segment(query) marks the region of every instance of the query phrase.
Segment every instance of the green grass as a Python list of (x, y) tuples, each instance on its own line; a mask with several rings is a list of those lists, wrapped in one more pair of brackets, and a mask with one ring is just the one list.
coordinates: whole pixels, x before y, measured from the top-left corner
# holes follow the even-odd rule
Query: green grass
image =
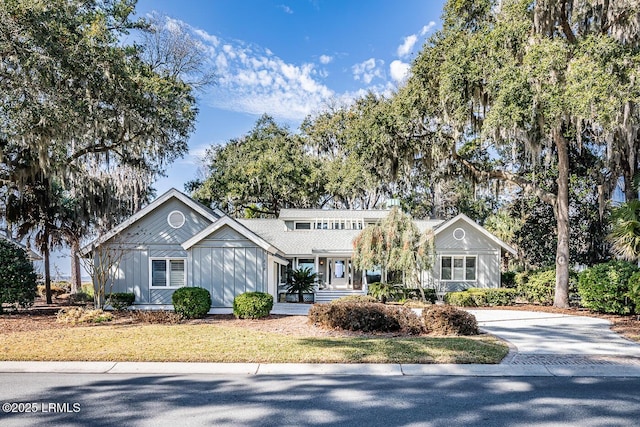
[(406, 337), (386, 338), (333, 337), (329, 338), (295, 337), (257, 331), (236, 327), (200, 324), (196, 325), (102, 325), (98, 327), (76, 327), (0, 334), (0, 360), (65, 361), (172, 361), (195, 362), (312, 363), (498, 363), (508, 352), (507, 347), (492, 337)]

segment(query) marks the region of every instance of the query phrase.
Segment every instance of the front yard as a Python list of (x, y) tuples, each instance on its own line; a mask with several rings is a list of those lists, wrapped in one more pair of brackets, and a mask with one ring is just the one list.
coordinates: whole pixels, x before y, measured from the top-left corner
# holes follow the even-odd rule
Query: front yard
[(0, 315), (0, 360), (81, 361), (172, 361), (195, 362), (314, 363), (499, 363), (509, 350), (504, 344), (490, 336), (482, 335), (475, 337), (450, 337), (371, 335), (323, 330), (307, 324), (305, 316), (273, 316), (259, 320), (238, 320), (231, 316), (215, 315), (204, 319), (176, 324), (147, 324), (127, 314), (117, 316), (114, 321), (88, 326), (74, 326), (56, 323), (54, 312), (50, 314), (19, 315)]

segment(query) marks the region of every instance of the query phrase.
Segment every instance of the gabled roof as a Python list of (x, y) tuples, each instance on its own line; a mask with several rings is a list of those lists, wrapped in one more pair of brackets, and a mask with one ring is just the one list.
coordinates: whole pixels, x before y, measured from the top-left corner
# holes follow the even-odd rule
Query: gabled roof
[(513, 255), (517, 255), (516, 250), (506, 243), (491, 233), (464, 214), (461, 213), (453, 218), (443, 223), (433, 231), (435, 236), (441, 233), (452, 225), (459, 220), (463, 220), (483, 235), (497, 244), (505, 250)]
[(107, 241), (146, 216), (171, 199), (176, 198), (204, 217), (212, 222), (216, 222), (222, 213), (219, 210), (213, 211), (174, 188), (172, 188), (156, 199), (151, 203), (105, 234), (96, 239), (81, 249), (80, 253), (84, 256), (94, 248)]
[(187, 250), (212, 234), (224, 226), (228, 226), (248, 239), (272, 254), (283, 255), (283, 252), (234, 219), (226, 215), (220, 218), (190, 239), (183, 243), (182, 247)]

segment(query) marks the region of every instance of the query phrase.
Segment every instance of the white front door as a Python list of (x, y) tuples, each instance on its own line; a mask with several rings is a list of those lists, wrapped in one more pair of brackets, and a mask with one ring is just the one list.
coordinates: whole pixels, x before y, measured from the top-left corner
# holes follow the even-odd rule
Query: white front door
[(349, 278), (350, 274), (349, 267), (349, 259), (345, 258), (336, 258), (331, 260), (331, 286), (341, 288), (347, 288), (349, 284)]

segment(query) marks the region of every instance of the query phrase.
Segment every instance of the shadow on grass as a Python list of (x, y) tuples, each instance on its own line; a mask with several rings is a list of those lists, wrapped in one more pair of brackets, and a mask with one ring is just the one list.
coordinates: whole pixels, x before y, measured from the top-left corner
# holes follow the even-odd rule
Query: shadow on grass
[(347, 360), (353, 363), (420, 363), (495, 364), (500, 362), (508, 352), (508, 348), (496, 341), (488, 338), (442, 337), (437, 338), (417, 337), (399, 337), (397, 338), (333, 338), (329, 339), (315, 338), (300, 339), (298, 342), (302, 345), (321, 350), (329, 350), (342, 356), (342, 360)]

